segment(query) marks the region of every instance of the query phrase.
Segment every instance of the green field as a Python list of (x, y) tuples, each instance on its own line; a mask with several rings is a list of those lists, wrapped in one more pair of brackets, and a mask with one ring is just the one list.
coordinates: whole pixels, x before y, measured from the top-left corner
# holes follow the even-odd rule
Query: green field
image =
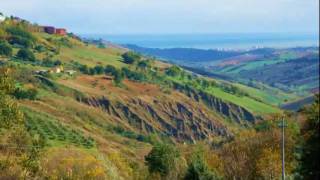
[[(260, 90), (244, 86), (244, 85), (237, 84), (243, 91), (250, 95), (254, 92), (255, 96), (240, 96), (223, 91), (220, 87), (211, 87), (207, 89), (205, 89), (205, 91), (214, 96), (243, 107), (253, 113), (259, 114), (276, 113), (281, 112), (281, 110), (277, 107), (273, 105), (271, 104), (273, 103), (267, 104), (272, 101), (271, 100), (265, 101), (268, 97), (268, 95), (261, 91)], [(176, 82), (188, 84), (189, 81), (186, 79), (181, 79), (173, 77), (170, 77), (170, 79)], [(275, 97), (275, 99), (271, 99), (275, 102), (279, 102), (280, 100)], [(199, 86), (195, 88), (202, 89)], [(256, 98), (251, 98), (254, 97)]]

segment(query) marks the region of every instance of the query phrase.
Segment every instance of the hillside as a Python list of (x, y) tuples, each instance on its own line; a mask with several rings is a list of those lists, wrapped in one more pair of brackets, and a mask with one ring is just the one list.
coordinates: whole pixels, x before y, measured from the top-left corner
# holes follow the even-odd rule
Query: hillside
[[(266, 48), (250, 50), (236, 51), (199, 50), (182, 48), (183, 49), (167, 49), (145, 48), (132, 45), (127, 45), (128, 48), (140, 53), (161, 58), (167, 61), (173, 62), (178, 64), (193, 72), (206, 76), (235, 82), (239, 82), (255, 88), (261, 83), (271, 88), (275, 88), (282, 91), (281, 94), (288, 93), (287, 97), (292, 95), (293, 99), (288, 99), (285, 101), (295, 100), (294, 96), (301, 96), (303, 98), (316, 92), (319, 86), (319, 73), (318, 75), (319, 53), (318, 48), (314, 47), (280, 49)], [(278, 105), (286, 102), (282, 101), (278, 101)], [(199, 57), (197, 59), (192, 57)]]
[[(44, 170), (40, 176), (60, 179), (66, 167), (72, 167), (77, 172), (73, 179), (88, 177), (95, 179), (146, 179), (148, 169), (145, 164), (146, 156), (159, 143), (168, 143), (180, 148), (187, 158), (192, 144), (203, 143), (210, 147), (222, 147), (222, 143), (233, 142), (243, 130), (253, 131), (256, 124), (282, 111), (277, 106), (280, 102), (297, 97), (262, 85), (258, 89), (233, 82), (205, 77), (186, 70), (178, 66), (149, 58), (117, 46), (110, 45), (105, 47), (98, 44), (85, 42), (72, 34), (62, 35), (44, 33), (42, 27), (32, 24), (27, 21), (8, 18), (0, 25), (0, 41), (1, 97), (5, 98), (0, 107), (8, 109), (21, 120), (14, 125), (13, 121), (0, 127), (1, 147), (0, 155), (3, 160), (11, 146), (34, 150), (29, 157), (29, 151), (13, 151), (12, 160), (4, 167), (11, 167), (15, 159), (30, 161), (40, 163)], [(33, 164), (23, 164), (7, 170), (3, 177), (14, 177), (16, 171), (28, 167), (26, 177), (33, 177), (39, 169), (32, 171)], [(25, 138), (25, 142), (13, 141), (10, 133), (16, 135), (18, 140)], [(7, 120), (7, 110), (2, 110), (0, 117)], [(270, 97), (273, 92), (279, 93)], [(266, 137), (277, 138), (271, 135)], [(40, 154), (34, 155), (34, 151)]]

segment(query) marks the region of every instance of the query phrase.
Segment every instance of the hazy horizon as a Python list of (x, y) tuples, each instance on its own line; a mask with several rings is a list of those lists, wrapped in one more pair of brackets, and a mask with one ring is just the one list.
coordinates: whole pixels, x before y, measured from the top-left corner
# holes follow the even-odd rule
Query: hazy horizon
[(185, 48), (208, 49), (237, 49), (239, 50), (257, 48), (282, 48), (305, 47), (310, 47), (319, 46), (318, 35), (313, 34), (297, 33), (290, 34), (290, 33), (282, 34), (284, 33), (218, 33), (214, 34), (128, 34), (124, 35), (102, 34), (84, 34), (80, 36), (82, 37), (92, 39), (101, 39), (115, 43), (120, 45), (131, 44), (143, 47), (154, 48)]

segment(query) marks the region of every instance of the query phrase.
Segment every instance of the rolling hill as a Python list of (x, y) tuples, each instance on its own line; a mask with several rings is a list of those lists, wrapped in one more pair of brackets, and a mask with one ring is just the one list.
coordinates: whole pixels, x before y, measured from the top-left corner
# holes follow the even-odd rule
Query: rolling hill
[[(262, 82), (264, 87), (270, 86), (267, 88), (260, 88), (260, 91), (265, 89), (268, 95), (268, 89), (276, 88), (278, 92), (280, 90), (279, 94), (287, 93), (289, 98), (284, 101), (277, 101), (276, 105), (280, 105), (286, 101), (303, 98), (316, 92), (319, 87), (319, 52), (317, 47), (302, 47), (283, 49), (266, 48), (240, 51), (227, 51), (186, 49), (167, 49), (145, 48), (133, 45), (125, 46), (135, 51), (146, 55), (155, 56), (180, 65), (193, 72), (206, 76), (239, 83), (256, 88), (260, 86)], [(192, 58), (194, 57), (198, 57), (198, 59)]]
[[(9, 122), (12, 127), (0, 126), (0, 137), (1, 141), (0, 156), (5, 158), (11, 137), (10, 132), (19, 136), (16, 144), (23, 149), (33, 149), (29, 159), (28, 151), (15, 151), (11, 158), (24, 162), (35, 160), (45, 169), (41, 177), (60, 177), (69, 166), (79, 174), (86, 173), (83, 177), (94, 177), (94, 179), (146, 179), (147, 171), (145, 158), (157, 144), (165, 142), (182, 148), (187, 155), (189, 146), (198, 143), (204, 143), (208, 146), (221, 147), (223, 143), (232, 142), (242, 130), (252, 130), (257, 123), (272, 115), (283, 112), (278, 106), (284, 101), (296, 99), (296, 95), (287, 93), (257, 82), (256, 87), (251, 87), (231, 81), (212, 78), (193, 73), (178, 66), (153, 59), (114, 45), (102, 47), (98, 44), (85, 42), (71, 34), (64, 36), (42, 32), (41, 27), (25, 21), (19, 21), (8, 17), (0, 26), (0, 41), (1, 94), (5, 99), (0, 116), (6, 120), (9, 111), (18, 116), (22, 122), (13, 125)], [(217, 58), (230, 58), (238, 53), (218, 53)], [(14, 177), (15, 171), (7, 170), (3, 177)], [(17, 169), (26, 167), (31, 168), (33, 164), (17, 165)], [(32, 177), (31, 169), (26, 169), (31, 172), (25, 177)], [(17, 130), (11, 127), (21, 129), (20, 135)], [(35, 156), (35, 151), (43, 152)], [(23, 136), (26, 142), (20, 142)], [(26, 161), (23, 153), (27, 153)], [(20, 106), (15, 106), (15, 102)]]

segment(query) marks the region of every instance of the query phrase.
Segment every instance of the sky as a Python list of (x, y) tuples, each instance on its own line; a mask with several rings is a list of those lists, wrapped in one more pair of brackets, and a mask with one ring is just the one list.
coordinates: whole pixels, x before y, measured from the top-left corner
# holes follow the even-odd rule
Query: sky
[(319, 29), (319, 0), (0, 0), (0, 11), (7, 15), (14, 15), (42, 25), (52, 25), (66, 28), (70, 31), (80, 34), (165, 34), (214, 33), (267, 33), (271, 32), (278, 33), (318, 33)]

